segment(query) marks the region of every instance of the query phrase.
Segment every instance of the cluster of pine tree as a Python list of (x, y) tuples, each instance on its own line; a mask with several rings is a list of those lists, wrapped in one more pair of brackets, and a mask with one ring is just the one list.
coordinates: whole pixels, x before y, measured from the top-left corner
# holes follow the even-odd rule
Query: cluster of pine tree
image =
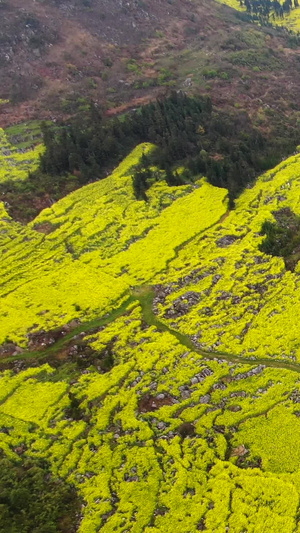
[[(105, 170), (117, 163), (139, 142), (153, 142), (158, 148), (151, 163), (166, 170), (166, 179), (171, 185), (183, 183), (171, 170), (174, 165), (183, 164), (194, 174), (204, 173), (214, 185), (227, 187), (234, 197), (250, 181), (261, 168), (261, 160), (266, 151), (265, 141), (258, 129), (252, 127), (250, 120), (245, 112), (230, 114), (214, 111), (209, 97), (189, 97), (181, 92), (173, 92), (169, 97), (156, 101), (122, 117), (111, 120), (105, 119), (95, 106), (91, 105), (89, 113), (76, 119), (72, 123), (55, 128), (44, 126), (44, 141), (47, 149), (41, 159), (40, 172), (55, 176), (65, 173), (78, 175), (80, 184), (106, 176)], [(149, 168), (138, 168), (134, 179), (138, 197), (143, 197), (149, 175)]]
[(285, 0), (282, 4), (277, 0), (240, 0), (240, 5), (246, 8), (247, 12), (252, 15), (255, 19), (259, 19), (267, 21), (271, 18), (275, 19), (276, 17), (283, 18), (284, 15), (289, 13), (294, 8), (299, 7), (299, 0)]
[(263, 224), (261, 230), (261, 234), (266, 236), (260, 245), (259, 248), (263, 253), (284, 258), (285, 265), (287, 269), (293, 271), (300, 258), (300, 217), (293, 212), (292, 212), (290, 208), (284, 208), (280, 210), (273, 212), (275, 223), (267, 219)]
[(62, 126), (55, 130), (47, 125), (43, 129), (46, 151), (41, 160), (41, 171), (54, 175), (64, 172), (80, 172), (84, 181), (89, 178), (93, 179), (102, 172), (104, 168), (119, 161), (137, 144), (141, 142), (152, 142), (160, 147), (160, 159), (162, 164), (172, 164), (176, 161), (181, 160), (194, 153), (198, 140), (197, 128), (203, 123), (208, 123), (212, 112), (212, 106), (210, 98), (189, 98), (183, 93), (174, 92), (168, 97), (142, 107), (124, 117), (107, 120), (99, 110), (92, 103), (88, 114), (78, 116), (72, 123)]
[[(48, 199), (55, 201), (85, 184), (103, 178), (140, 142), (150, 142), (156, 145), (157, 149), (148, 161), (142, 161), (134, 174), (133, 181), (136, 197), (145, 200), (147, 188), (157, 178), (150, 169), (155, 166), (164, 171), (162, 175), (169, 185), (180, 185), (194, 176), (205, 175), (213, 185), (227, 188), (232, 199), (260, 173), (276, 165), (283, 157), (292, 153), (299, 143), (297, 127), (277, 114), (272, 116), (268, 138), (263, 137), (259, 129), (254, 126), (245, 111), (234, 109), (229, 113), (214, 109), (210, 97), (189, 97), (185, 93), (173, 91), (169, 96), (110, 120), (94, 105), (68, 123), (43, 126), (44, 142), (47, 149), (41, 159), (39, 169), (22, 182), (8, 181), (0, 185), (0, 194), (10, 208), (10, 214), (19, 220), (30, 220), (40, 211), (34, 205), (47, 205)], [(184, 166), (186, 170), (183, 175), (176, 172), (177, 166)]]
[(143, 200), (147, 201), (147, 197), (146, 192), (153, 182), (162, 179), (164, 179), (169, 186), (179, 186), (192, 179), (192, 175), (188, 168), (179, 174), (177, 170), (172, 170), (171, 166), (167, 162), (163, 162), (164, 172), (162, 173), (151, 168), (154, 163), (157, 167), (157, 158), (160, 158), (160, 152), (158, 151), (151, 156), (143, 154), (141, 160), (140, 164), (135, 167), (133, 175), (133, 186), (135, 197), (139, 200)]
[(17, 463), (2, 454), (0, 458), (0, 533), (74, 533), (77, 529), (78, 516), (81, 509), (81, 503), (74, 489), (61, 480), (54, 480), (51, 475), (48, 464), (44, 461), (35, 459), (26, 459)]

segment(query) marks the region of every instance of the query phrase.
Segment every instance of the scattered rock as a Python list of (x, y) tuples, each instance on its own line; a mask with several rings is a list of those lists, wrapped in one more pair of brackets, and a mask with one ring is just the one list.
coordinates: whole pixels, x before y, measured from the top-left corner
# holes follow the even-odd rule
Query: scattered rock
[(213, 314), (213, 310), (209, 307), (207, 306), (198, 311), (199, 314), (203, 314), (207, 316), (212, 316)]
[(242, 444), (232, 450), (231, 455), (231, 457), (242, 457), (246, 455), (249, 452), (244, 445), (245, 444)]
[(32, 228), (36, 231), (47, 235), (54, 231), (55, 228), (54, 227), (51, 223), (47, 222), (42, 223), (38, 224), (37, 224)]
[(178, 387), (179, 391), (183, 392), (185, 390), (189, 390), (189, 389), (188, 385), (183, 385)]
[(236, 397), (246, 397), (246, 392), (244, 391), (239, 391), (235, 392), (232, 392), (230, 395), (231, 398)]
[(158, 312), (158, 306), (159, 304), (164, 305), (167, 297), (169, 295), (174, 291), (174, 284), (170, 284), (166, 286), (160, 285), (158, 285), (154, 286), (155, 296), (153, 300), (153, 308), (154, 312)]
[(15, 344), (11, 342), (7, 342), (0, 346), (0, 358), (4, 358), (12, 356), (18, 355), (24, 352), (24, 351), (22, 348)]
[(198, 379), (196, 380), (200, 383), (203, 382), (206, 378), (212, 375), (213, 375), (214, 372), (208, 367), (206, 367), (202, 369), (201, 372), (197, 373), (194, 377)]
[(220, 296), (219, 296), (215, 299), (218, 301), (228, 300), (232, 298), (231, 297), (234, 295), (230, 292), (226, 291), (219, 291), (217, 292), (221, 292)]
[(199, 403), (202, 404), (207, 404), (211, 402), (211, 395), (209, 394), (208, 394), (201, 396), (199, 399)]
[(199, 301), (201, 297), (201, 293), (190, 291), (175, 300), (170, 307), (170, 308), (165, 311), (164, 316), (166, 318), (172, 318), (186, 314), (192, 306), (196, 305)]
[(78, 326), (80, 322), (79, 320), (72, 320), (71, 322), (60, 328), (58, 328), (49, 331), (41, 330), (35, 333), (30, 333), (28, 336), (28, 348), (31, 350), (42, 350), (49, 346), (53, 345), (56, 342)]
[(229, 407), (228, 405), (228, 410), (232, 412), (237, 412), (241, 410), (242, 409), (240, 405), (230, 405)]
[(200, 268), (194, 270), (189, 274), (182, 278), (178, 282), (179, 288), (183, 288), (185, 286), (192, 284), (196, 284), (203, 279), (208, 276), (214, 273), (216, 269), (216, 267), (214, 267), (209, 270), (205, 271), (201, 273), (201, 268)]
[(228, 387), (227, 386), (225, 383), (221, 382), (216, 382), (218, 383), (213, 384), (212, 388), (214, 389), (212, 390), (224, 390)]
[(197, 530), (200, 531), (205, 531), (206, 529), (206, 523), (204, 518), (202, 518), (197, 525)]
[(182, 399), (189, 399), (191, 395), (191, 392), (188, 390), (184, 390), (181, 394)]
[(249, 460), (246, 455), (245, 457), (239, 457), (237, 460), (236, 465), (241, 468), (248, 468), (246, 469), (253, 468), (257, 468), (261, 469), (262, 467), (262, 458), (260, 457), (255, 457), (250, 460)]
[(245, 379), (254, 375), (260, 374), (266, 367), (264, 366), (266, 365), (258, 365), (258, 366), (248, 371), (249, 372), (240, 373), (236, 375), (231, 378), (233, 380), (239, 381), (240, 380)]
[(158, 399), (156, 400), (161, 400), (165, 398), (165, 394), (161, 393), (159, 394), (158, 394), (156, 398)]
[(196, 492), (194, 488), (187, 488), (184, 493), (183, 496), (185, 498), (190, 495), (193, 496), (194, 496)]
[(154, 513), (155, 516), (164, 516), (169, 510), (170, 509), (164, 506), (161, 506), (157, 508)]
[(248, 289), (253, 290), (256, 292), (257, 292), (262, 295), (267, 289), (266, 285), (265, 285), (262, 283), (258, 283), (254, 284), (248, 284), (246, 285)]
[(159, 394), (158, 396), (154, 396), (148, 393), (144, 394), (139, 400), (138, 405), (138, 409), (140, 413), (142, 413), (154, 411), (158, 410), (161, 407), (165, 405), (173, 405), (174, 401), (173, 397), (171, 395), (167, 394)]
[(270, 261), (266, 258), (262, 256), (254, 256), (253, 261), (254, 259), (255, 264), (261, 264), (269, 262)]
[(225, 248), (231, 245), (237, 240), (239, 239), (239, 237), (235, 235), (227, 235), (223, 237), (216, 241), (216, 244), (218, 247)]
[(217, 433), (224, 434), (226, 429), (225, 425), (215, 425), (211, 427), (213, 428), (212, 429)]
[(183, 86), (186, 87), (191, 87), (192, 85), (192, 78), (188, 77), (183, 83)]
[(290, 398), (293, 402), (294, 403), (300, 403), (300, 391), (298, 389), (294, 389), (291, 394), (290, 397)]

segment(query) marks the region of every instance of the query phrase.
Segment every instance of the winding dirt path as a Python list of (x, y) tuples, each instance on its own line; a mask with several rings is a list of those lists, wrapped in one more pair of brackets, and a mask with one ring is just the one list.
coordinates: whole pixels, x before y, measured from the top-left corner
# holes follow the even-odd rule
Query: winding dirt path
[(166, 331), (172, 335), (184, 346), (190, 350), (208, 359), (214, 360), (217, 359), (221, 361), (225, 360), (237, 364), (248, 364), (253, 366), (262, 365), (265, 367), (278, 368), (300, 373), (300, 363), (287, 362), (276, 358), (272, 359), (268, 358), (255, 358), (236, 355), (220, 351), (207, 351), (199, 349), (189, 336), (171, 328), (166, 324), (157, 318), (153, 311), (153, 307), (154, 291), (152, 287), (142, 287), (134, 289), (133, 295), (140, 303), (144, 320), (150, 325), (154, 326), (160, 331)]
[(7, 367), (7, 365), (18, 361), (28, 361), (29, 364), (34, 361), (39, 360), (42, 364), (50, 357), (60, 359), (59, 355), (75, 336), (81, 333), (88, 333), (92, 330), (109, 324), (124, 314), (132, 303), (138, 302), (141, 307), (143, 319), (148, 325), (156, 327), (160, 331), (167, 332), (177, 339), (181, 345), (207, 359), (213, 360), (226, 361), (236, 364), (245, 364), (253, 366), (262, 365), (265, 367), (283, 369), (294, 372), (300, 373), (300, 363), (289, 362), (278, 359), (246, 357), (225, 352), (219, 351), (206, 351), (201, 349), (192, 341), (190, 337), (170, 327), (156, 316), (153, 310), (153, 301), (155, 294), (153, 286), (144, 285), (139, 287), (134, 288), (129, 296), (121, 305), (105, 317), (81, 324), (51, 346), (42, 351), (27, 352), (1, 359), (0, 370)]

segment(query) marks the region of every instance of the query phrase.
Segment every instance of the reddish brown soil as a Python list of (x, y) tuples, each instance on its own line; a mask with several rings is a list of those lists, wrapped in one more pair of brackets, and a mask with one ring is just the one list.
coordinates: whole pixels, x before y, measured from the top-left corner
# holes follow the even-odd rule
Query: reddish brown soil
[(47, 235), (51, 233), (52, 232), (54, 228), (53, 227), (50, 223), (46, 222), (40, 224), (36, 224), (34, 227), (34, 230)]
[(164, 398), (159, 398), (150, 394), (147, 394), (140, 398), (138, 406), (139, 412), (142, 413), (148, 412), (155, 411), (161, 408), (162, 406), (167, 405), (171, 405), (174, 403), (174, 399), (169, 395), (168, 394), (164, 394)]
[(79, 323), (76, 319), (61, 328), (57, 328), (53, 330), (47, 331), (42, 330), (38, 332), (34, 333), (30, 333), (28, 336), (28, 347), (29, 351), (34, 351), (43, 350), (48, 347), (53, 345), (59, 340), (63, 338), (75, 328), (77, 327)]
[[(0, 128), (33, 118), (62, 119), (72, 115), (82, 103), (79, 98), (91, 99), (106, 108), (108, 115), (114, 115), (148, 102), (167, 91), (169, 80), (175, 87), (194, 92), (209, 93), (216, 105), (221, 107), (238, 106), (253, 116), (271, 111), (290, 116), (297, 101), (300, 76), (297, 48), (288, 48), (287, 37), (271, 29), (265, 29), (240, 22), (229, 8), (210, 1), (175, 0), (171, 3), (161, 0), (123, 1), (116, 0), (90, 1), (88, 8), (79, 0), (66, 0), (62, 3), (55, 0), (36, 1), (28, 0), (25, 8), (23, 0), (6, 0), (0, 9), (2, 37), (0, 55), (0, 97), (10, 99), (13, 103), (0, 106)], [(270, 48), (281, 63), (281, 68), (268, 68), (255, 72), (252, 65), (232, 65), (228, 60), (229, 55), (236, 51), (231, 41), (246, 32), (257, 32), (263, 39), (261, 49)], [(203, 67), (229, 73), (228, 80), (217, 76), (206, 80), (201, 74)], [(171, 76), (165, 81), (160, 79), (161, 69), (167, 69)], [(260, 122), (261, 129), (268, 129), (268, 118)], [(127, 66), (130, 59), (136, 61), (137, 69)], [(156, 86), (151, 86), (150, 80), (156, 80)], [(244, 50), (249, 48), (248, 44), (242, 44)], [(192, 80), (185, 86), (186, 78)]]

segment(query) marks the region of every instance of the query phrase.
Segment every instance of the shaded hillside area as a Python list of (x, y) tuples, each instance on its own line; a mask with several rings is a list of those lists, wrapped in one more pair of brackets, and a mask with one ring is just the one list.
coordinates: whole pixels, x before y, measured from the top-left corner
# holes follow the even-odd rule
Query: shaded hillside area
[(63, 2), (48, 0), (42, 3), (28, 0), (25, 8), (21, 0), (5, 0), (0, 3), (1, 17), (0, 94), (3, 99), (8, 99), (11, 103), (2, 105), (0, 126), (35, 118), (59, 118), (66, 117), (85, 107), (90, 99), (106, 108), (111, 113), (117, 113), (129, 107), (135, 107), (163, 93), (171, 86), (193, 93), (208, 93), (217, 106), (236, 106), (249, 112), (259, 126), (267, 130), (275, 119), (295, 116), (299, 82), (298, 39), (282, 31), (259, 27), (240, 20), (239, 14), (227, 7), (211, 1), (173, 0), (169, 2), (158, 0), (128, 1), (67, 0)]

